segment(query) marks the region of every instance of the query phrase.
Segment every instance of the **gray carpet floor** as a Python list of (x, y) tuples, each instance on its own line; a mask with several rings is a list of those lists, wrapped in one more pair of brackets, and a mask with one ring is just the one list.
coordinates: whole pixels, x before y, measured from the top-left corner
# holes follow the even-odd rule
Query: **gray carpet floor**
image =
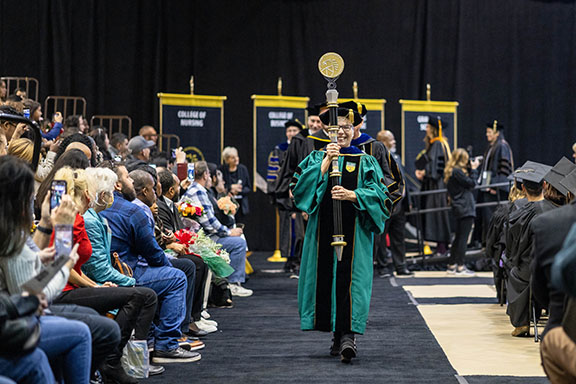
[[(281, 268), (283, 264), (273, 264), (266, 261), (268, 254), (256, 253), (249, 258), (256, 272), (244, 286), (254, 290), (254, 296), (247, 298), (234, 298), (235, 307), (231, 309), (210, 309), (211, 317), (219, 322), (219, 331), (202, 338), (207, 347), (201, 351), (202, 359), (196, 363), (176, 364), (165, 364), (166, 373), (142, 381), (148, 383), (373, 383), (459, 383), (455, 372), (418, 311), (400, 286), (393, 287), (388, 279), (375, 277), (370, 314), (366, 334), (357, 338), (359, 356), (349, 366), (328, 354), (332, 336), (327, 333), (300, 331), (297, 307), (297, 280), (291, 279), (285, 273), (268, 273), (264, 270)], [(538, 380), (520, 380), (507, 381), (506, 378), (473, 376), (468, 383), (546, 383)]]

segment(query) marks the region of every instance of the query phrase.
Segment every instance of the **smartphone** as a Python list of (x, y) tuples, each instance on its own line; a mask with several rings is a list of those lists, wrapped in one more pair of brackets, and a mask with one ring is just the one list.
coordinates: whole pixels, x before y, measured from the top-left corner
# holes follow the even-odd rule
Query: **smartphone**
[(26, 119), (29, 119), (30, 117), (30, 109), (26, 108), (24, 109), (23, 110), (23, 114)]
[(62, 197), (67, 191), (67, 182), (64, 180), (53, 180), (51, 185), (50, 206), (51, 210), (52, 210), (59, 206), (61, 202)]
[(174, 160), (176, 159), (176, 149), (171, 149), (171, 159)]
[(73, 242), (73, 225), (56, 225), (54, 229), (54, 243), (56, 254), (56, 258), (63, 256), (68, 256), (72, 250)]
[(194, 163), (189, 163), (187, 166), (187, 177), (190, 181), (194, 181)]

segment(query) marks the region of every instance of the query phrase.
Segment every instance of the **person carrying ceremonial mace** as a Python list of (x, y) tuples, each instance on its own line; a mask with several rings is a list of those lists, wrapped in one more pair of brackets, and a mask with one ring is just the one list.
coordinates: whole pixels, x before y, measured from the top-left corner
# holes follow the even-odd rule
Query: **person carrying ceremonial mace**
[(364, 333), (368, 316), (373, 276), (372, 267), (373, 233), (383, 233), (386, 220), (390, 217), (392, 203), (388, 196), (381, 168), (375, 159), (350, 144), (354, 134), (353, 127), (361, 117), (356, 110), (339, 107), (335, 81), (343, 71), (344, 62), (337, 53), (327, 53), (319, 60), (319, 70), (328, 81), (327, 102), (330, 120), (329, 129), (331, 142), (321, 150), (315, 150), (300, 163), (294, 174), (291, 185), (296, 207), (310, 215), (304, 241), (299, 282), (298, 299), (302, 330), (315, 330), (333, 333), (333, 342), (329, 354), (340, 357), (342, 362), (349, 363), (357, 354), (355, 335)]

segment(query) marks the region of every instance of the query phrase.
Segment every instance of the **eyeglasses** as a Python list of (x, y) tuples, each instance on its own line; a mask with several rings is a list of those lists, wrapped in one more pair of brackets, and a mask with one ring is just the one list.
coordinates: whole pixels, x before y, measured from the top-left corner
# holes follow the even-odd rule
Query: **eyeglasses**
[(351, 125), (340, 125), (339, 128), (340, 129), (344, 130), (345, 132), (348, 131), (352, 130), (353, 128), (353, 126)]

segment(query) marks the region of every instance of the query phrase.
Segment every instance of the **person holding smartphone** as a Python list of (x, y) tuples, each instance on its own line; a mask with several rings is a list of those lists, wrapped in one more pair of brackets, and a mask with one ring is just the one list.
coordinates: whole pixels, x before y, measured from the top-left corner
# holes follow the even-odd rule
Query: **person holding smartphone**
[[(79, 212), (74, 221), (73, 237), (74, 243), (79, 245), (78, 251), (79, 259), (70, 272), (68, 283), (61, 294), (53, 301), (58, 304), (74, 304), (88, 306), (103, 315), (113, 310), (118, 309), (115, 320), (120, 327), (121, 335), (120, 343), (114, 351), (106, 357), (106, 362), (101, 368), (101, 373), (106, 377), (121, 383), (136, 383), (137, 381), (126, 374), (120, 362), (123, 349), (130, 339), (133, 331), (139, 340), (146, 340), (152, 322), (156, 311), (157, 299), (155, 292), (151, 288), (129, 286), (120, 287), (115, 283), (108, 281), (98, 283), (91, 279), (82, 272), (82, 267), (92, 255), (92, 245), (87, 233), (83, 216), (89, 208), (97, 202), (104, 207), (111, 205), (112, 193), (116, 178), (112, 171), (103, 169), (99, 171), (101, 178), (100, 183), (107, 186), (108, 194), (101, 194), (97, 199), (94, 193), (96, 188), (92, 179), (92, 192), (88, 187), (86, 172), (90, 173), (94, 171), (76, 170), (65, 167), (56, 172), (55, 180), (65, 180), (67, 184), (67, 194), (71, 196)], [(111, 204), (103, 203), (108, 200)], [(103, 182), (108, 179), (108, 183)]]
[(447, 187), (451, 202), (452, 210), (456, 223), (455, 237), (451, 247), (450, 257), (448, 263), (447, 273), (462, 276), (475, 276), (474, 272), (467, 269), (464, 263), (464, 259), (467, 246), (467, 240), (476, 216), (476, 209), (473, 191), (476, 185), (477, 173), (479, 162), (476, 158), (470, 163), (468, 152), (462, 148), (457, 148), (453, 153), (444, 170), (444, 181)]

